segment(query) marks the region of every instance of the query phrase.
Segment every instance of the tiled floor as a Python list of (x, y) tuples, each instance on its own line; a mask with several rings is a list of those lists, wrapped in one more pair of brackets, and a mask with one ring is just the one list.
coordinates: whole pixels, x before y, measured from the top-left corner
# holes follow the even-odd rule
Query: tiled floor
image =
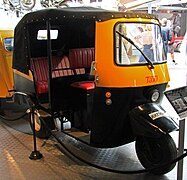
[[(45, 140), (37, 139), (37, 150), (43, 154), (43, 158), (40, 160), (30, 160), (29, 157), (33, 150), (33, 138), (31, 134), (31, 130), (28, 122), (23, 119), (15, 122), (0, 121), (0, 180), (28, 180), (32, 179), (39, 180), (53, 180), (57, 179), (66, 180), (90, 180), (94, 179), (105, 180), (151, 180), (177, 180), (177, 166), (170, 172), (162, 176), (158, 176), (147, 173), (135, 174), (121, 174), (104, 171), (88, 165), (71, 156), (57, 141), (52, 138)], [(67, 147), (77, 154), (82, 158), (87, 157), (87, 160), (89, 160), (100, 165), (104, 165), (104, 167), (111, 167), (122, 170), (133, 170), (142, 169), (142, 168), (136, 157), (134, 150), (134, 144), (132, 143), (119, 148), (109, 149), (99, 149), (96, 151), (88, 146), (83, 146), (81, 143), (66, 137), (62, 137)], [(169, 58), (169, 67), (171, 78), (170, 89), (186, 85), (186, 79), (187, 67), (184, 61), (184, 56), (183, 59), (179, 53), (175, 55), (178, 65), (173, 65)], [(187, 175), (187, 157), (184, 160), (184, 171), (183, 180)], [(174, 132), (172, 135), (178, 145), (178, 132)], [(171, 107), (172, 114), (177, 116)], [(184, 147), (187, 148), (187, 142)]]

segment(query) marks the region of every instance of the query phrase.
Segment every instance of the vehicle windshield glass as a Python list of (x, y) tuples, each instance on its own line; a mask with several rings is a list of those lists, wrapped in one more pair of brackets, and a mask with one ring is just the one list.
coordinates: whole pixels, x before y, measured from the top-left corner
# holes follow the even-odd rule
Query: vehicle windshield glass
[[(148, 23), (150, 24), (140, 23), (120, 23), (115, 26), (115, 60), (117, 64), (122, 65), (143, 64), (148, 63), (149, 60), (153, 64), (157, 63), (161, 63), (165, 61), (166, 61), (165, 52), (164, 54), (162, 38), (160, 28), (157, 24)], [(145, 60), (145, 56), (147, 57)]]
[(13, 40), (15, 39), (11, 38), (5, 38), (4, 41), (4, 46), (6, 50), (12, 52), (13, 50)]

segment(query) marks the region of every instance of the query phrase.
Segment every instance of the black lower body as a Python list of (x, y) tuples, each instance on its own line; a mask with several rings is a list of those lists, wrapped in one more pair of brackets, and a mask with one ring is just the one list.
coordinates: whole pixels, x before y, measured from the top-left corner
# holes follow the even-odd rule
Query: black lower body
[[(91, 123), (91, 145), (98, 147), (113, 147), (125, 144), (134, 141), (135, 137), (129, 115), (130, 110), (142, 104), (151, 103), (150, 99), (147, 95), (150, 89), (157, 89), (161, 95), (158, 102), (162, 100), (162, 94), (166, 87), (166, 83), (161, 85), (149, 86), (144, 87), (130, 88), (96, 88), (93, 99), (93, 109)], [(105, 97), (105, 93), (109, 91), (111, 94), (111, 98), (112, 104), (107, 106), (106, 102), (107, 98)]]

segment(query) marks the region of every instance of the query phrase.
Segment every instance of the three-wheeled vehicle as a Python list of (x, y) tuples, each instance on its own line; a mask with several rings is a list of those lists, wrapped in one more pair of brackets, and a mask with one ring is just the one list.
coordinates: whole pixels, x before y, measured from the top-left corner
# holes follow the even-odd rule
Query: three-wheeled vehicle
[(10, 97), (12, 95), (9, 91), (13, 89), (13, 80), (12, 63), (13, 45), (13, 36), (14, 32), (13, 29), (9, 28), (2, 28), (4, 29), (0, 29), (0, 98)]
[[(169, 81), (169, 77), (166, 59), (164, 51), (159, 21), (154, 15), (132, 12), (117, 12), (88, 7), (73, 7), (75, 8), (52, 9), (48, 9), (32, 12), (25, 15), (16, 26), (14, 37), (13, 67), (14, 77), (14, 89), (29, 95), (35, 104), (36, 111), (35, 115), (30, 117), (31, 126), (35, 122), (36, 135), (41, 138), (49, 137), (51, 132), (45, 125), (47, 125), (52, 131), (59, 130), (92, 146), (102, 148), (110, 148), (120, 146), (135, 141), (137, 155), (143, 166), (151, 172), (157, 174), (163, 174), (168, 172), (174, 168), (175, 163), (171, 163), (159, 168), (154, 169), (176, 158), (177, 154), (177, 149), (174, 141), (169, 133), (178, 129), (177, 125), (174, 121), (161, 106), (163, 95)], [(81, 139), (80, 133), (84, 134), (85, 139)]]

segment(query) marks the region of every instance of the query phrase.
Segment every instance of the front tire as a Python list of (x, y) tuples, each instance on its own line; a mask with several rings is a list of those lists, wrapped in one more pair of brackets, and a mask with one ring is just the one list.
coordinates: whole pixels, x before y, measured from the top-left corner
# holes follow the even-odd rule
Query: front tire
[[(158, 138), (142, 137), (137, 137), (135, 146), (137, 155), (142, 165), (150, 172), (154, 174), (163, 174), (167, 173), (172, 170), (175, 166), (176, 163), (174, 163), (164, 166), (162, 166), (164, 164), (169, 162), (172, 160), (176, 159), (177, 155), (177, 149), (175, 143), (169, 134), (167, 134)], [(161, 166), (163, 167), (159, 167), (161, 168), (151, 169), (157, 167)]]

